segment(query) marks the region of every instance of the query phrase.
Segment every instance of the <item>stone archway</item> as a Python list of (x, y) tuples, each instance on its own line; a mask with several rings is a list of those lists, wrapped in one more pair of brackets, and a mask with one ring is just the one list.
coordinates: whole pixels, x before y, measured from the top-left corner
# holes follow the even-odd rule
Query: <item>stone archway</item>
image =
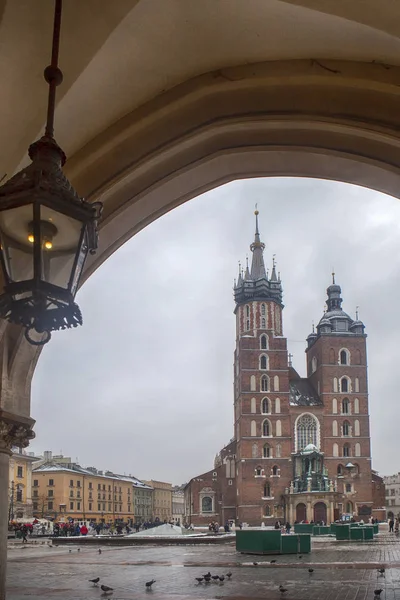
[(306, 504), (302, 503), (298, 503), (296, 507), (296, 521), (300, 522), (308, 520), (307, 519), (307, 509)]
[(327, 507), (325, 503), (323, 502), (318, 502), (314, 505), (313, 510), (314, 517), (314, 522), (319, 522), (324, 521), (322, 522), (327, 523)]

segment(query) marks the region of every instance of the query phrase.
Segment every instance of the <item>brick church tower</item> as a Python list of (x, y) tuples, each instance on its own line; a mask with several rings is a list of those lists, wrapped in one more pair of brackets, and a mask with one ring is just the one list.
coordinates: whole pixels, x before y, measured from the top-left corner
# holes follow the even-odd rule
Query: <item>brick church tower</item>
[(267, 274), (263, 258), (264, 245), (260, 240), (258, 225), (258, 211), (256, 211), (256, 229), (254, 242), (251, 246), (252, 256), (251, 270), (247, 266), (244, 274), (240, 274), (234, 289), (236, 322), (236, 341), (234, 381), (234, 392), (237, 481), (237, 515), (239, 520), (245, 522), (259, 522), (264, 518), (283, 515), (283, 495), (292, 475), (291, 464), (287, 461), (292, 452), (289, 401), (289, 376), (287, 342), (283, 335), (282, 312), (282, 287), (274, 264), (269, 278)]
[(330, 522), (342, 516), (367, 519), (372, 514), (373, 500), (368, 403), (366, 340), (364, 325), (357, 317), (354, 321), (342, 308), (341, 288), (334, 281), (327, 289), (326, 309), (316, 328), (306, 339), (307, 377), (301, 378), (288, 359), (287, 341), (283, 334), (283, 320), (282, 285), (273, 260), (270, 277), (264, 263), (264, 245), (260, 240), (257, 210), (254, 242), (250, 246), (252, 253), (251, 266), (240, 272), (234, 287), (236, 326), (236, 345), (234, 359), (234, 438), (216, 457), (213, 470), (192, 479), (185, 488), (186, 518), (195, 523), (233, 519), (253, 525), (272, 524), (277, 520)]

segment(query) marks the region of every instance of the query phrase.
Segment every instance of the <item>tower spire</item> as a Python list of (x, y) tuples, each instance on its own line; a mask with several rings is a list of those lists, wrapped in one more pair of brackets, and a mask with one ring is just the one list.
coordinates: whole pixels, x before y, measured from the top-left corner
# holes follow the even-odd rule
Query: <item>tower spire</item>
[(273, 265), (271, 275), (271, 281), (275, 282), (279, 281), (278, 280), (276, 273), (276, 256), (274, 253), (273, 258)]
[(256, 204), (256, 209), (254, 213), (256, 218), (256, 222), (255, 235), (254, 241), (251, 245), (250, 248), (253, 254), (251, 268), (251, 279), (256, 280), (266, 278), (266, 273), (263, 255), (265, 244), (261, 243), (258, 222), (258, 218), (259, 212)]

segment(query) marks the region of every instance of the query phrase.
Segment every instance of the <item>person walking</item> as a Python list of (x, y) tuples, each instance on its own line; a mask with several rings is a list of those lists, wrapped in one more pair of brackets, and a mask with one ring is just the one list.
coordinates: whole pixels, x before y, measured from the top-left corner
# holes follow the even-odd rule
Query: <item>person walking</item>
[(394, 522), (393, 517), (392, 517), (389, 522), (389, 532), (393, 532), (394, 530)]
[(286, 534), (290, 534), (291, 526), (290, 522), (288, 520), (285, 525), (286, 533)]

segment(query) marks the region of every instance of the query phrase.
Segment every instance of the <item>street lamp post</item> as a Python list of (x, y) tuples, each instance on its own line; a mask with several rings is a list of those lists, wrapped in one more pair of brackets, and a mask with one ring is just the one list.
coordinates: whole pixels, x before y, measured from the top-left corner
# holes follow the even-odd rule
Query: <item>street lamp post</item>
[(15, 175), (0, 187), (0, 262), (4, 283), (3, 292), (0, 296), (0, 317), (24, 327), (27, 340), (34, 345), (42, 345), (50, 340), (51, 331), (75, 327), (83, 323), (79, 307), (74, 301), (80, 278), (88, 253), (94, 253), (97, 247), (97, 221), (101, 217), (101, 203), (90, 203), (80, 198), (65, 176), (62, 169), (67, 157), (54, 139), (54, 120), (56, 89), (63, 79), (58, 63), (62, 0), (55, 0), (55, 10), (51, 64), (44, 70), (44, 77), (49, 86), (47, 121), (44, 135), (29, 147), (31, 164)]

